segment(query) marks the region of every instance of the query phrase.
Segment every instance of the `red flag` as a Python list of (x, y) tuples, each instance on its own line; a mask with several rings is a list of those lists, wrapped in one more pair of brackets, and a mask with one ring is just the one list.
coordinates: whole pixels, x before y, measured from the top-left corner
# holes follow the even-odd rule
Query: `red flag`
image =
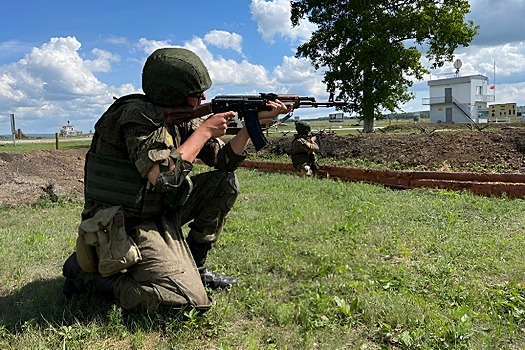
[(489, 87), (489, 89), (494, 90), (495, 88), (495, 86), (493, 85)]

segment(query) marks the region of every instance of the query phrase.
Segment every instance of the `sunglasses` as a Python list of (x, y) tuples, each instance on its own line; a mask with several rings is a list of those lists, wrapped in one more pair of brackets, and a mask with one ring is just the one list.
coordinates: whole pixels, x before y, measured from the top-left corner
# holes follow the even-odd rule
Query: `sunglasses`
[(200, 92), (198, 92), (192, 93), (188, 95), (189, 97), (203, 99), (204, 91)]

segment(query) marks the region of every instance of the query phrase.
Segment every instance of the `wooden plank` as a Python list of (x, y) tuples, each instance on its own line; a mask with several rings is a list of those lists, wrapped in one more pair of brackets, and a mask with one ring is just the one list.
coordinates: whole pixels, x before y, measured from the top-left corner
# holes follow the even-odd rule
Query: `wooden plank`
[[(499, 196), (506, 195), (512, 198), (525, 198), (525, 174), (483, 173), (424, 172), (418, 171), (412, 172), (406, 171), (379, 170), (345, 167), (323, 166), (317, 172), (317, 176), (348, 181), (361, 181), (400, 189), (421, 188), (433, 188), (459, 191), (464, 190), (487, 196)], [(284, 172), (295, 172), (291, 163), (261, 162), (257, 161), (245, 161), (240, 167), (250, 168), (267, 171)]]

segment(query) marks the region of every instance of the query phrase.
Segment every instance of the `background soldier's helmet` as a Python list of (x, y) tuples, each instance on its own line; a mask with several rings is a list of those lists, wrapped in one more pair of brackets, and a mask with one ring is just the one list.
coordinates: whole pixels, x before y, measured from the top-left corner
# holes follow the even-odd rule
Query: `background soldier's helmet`
[(179, 106), (186, 104), (188, 94), (203, 92), (211, 87), (212, 82), (206, 67), (200, 58), (193, 52), (187, 49), (170, 47), (158, 49), (149, 56), (144, 66), (142, 76), (142, 89), (151, 101), (158, 105), (169, 107)]
[(298, 121), (296, 122), (295, 123), (295, 128), (297, 132), (299, 135), (303, 135), (308, 134), (311, 130), (311, 126), (307, 123), (302, 121)]

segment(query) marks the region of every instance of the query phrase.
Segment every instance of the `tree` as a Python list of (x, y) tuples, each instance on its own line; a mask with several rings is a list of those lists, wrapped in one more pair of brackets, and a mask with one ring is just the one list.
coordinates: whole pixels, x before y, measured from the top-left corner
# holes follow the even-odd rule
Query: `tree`
[(308, 58), (316, 69), (325, 68), (324, 79), (328, 91), (350, 104), (343, 109), (347, 112), (355, 112), (364, 119), (364, 132), (372, 132), (374, 128), (374, 117), (379, 115), (382, 110), (399, 111), (399, 106), (416, 97), (407, 90), (413, 83), (412, 78), (422, 80), (424, 74), (430, 72), (420, 63), (421, 51), (426, 51), (426, 58), (432, 63), (431, 68), (441, 67), (446, 62), (452, 61), (454, 52), (459, 45), (468, 46), (477, 33), (478, 27), (471, 21), (465, 21), (465, 15), (471, 11), (467, 0), (292, 0), (291, 22), (296, 27), (304, 17), (318, 26), (308, 41), (297, 48), (296, 56)]

